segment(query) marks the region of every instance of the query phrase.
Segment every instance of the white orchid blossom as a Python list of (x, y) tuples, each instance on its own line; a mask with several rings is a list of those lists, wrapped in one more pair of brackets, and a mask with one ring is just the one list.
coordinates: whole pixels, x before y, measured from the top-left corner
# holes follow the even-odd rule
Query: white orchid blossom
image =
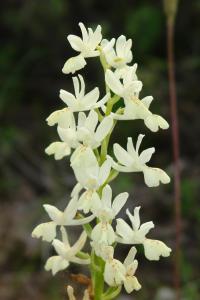
[(86, 29), (83, 23), (80, 22), (79, 25), (81, 30), (82, 36), (82, 40), (81, 38), (74, 35), (70, 35), (68, 36), (68, 40), (72, 48), (76, 51), (81, 53), (85, 58), (90, 57), (94, 57), (99, 56), (99, 51), (95, 49), (97, 48), (97, 47), (100, 43), (102, 39), (101, 28), (101, 27), (99, 24), (97, 27), (95, 31), (94, 31), (90, 28)]
[(100, 47), (99, 47), (102, 53), (106, 56), (108, 52), (113, 50), (113, 47), (115, 43), (115, 38), (112, 38), (110, 41), (106, 39), (103, 39), (101, 42)]
[(92, 202), (92, 206), (91, 210), (96, 217), (98, 218), (99, 222), (93, 229), (91, 235), (91, 237), (94, 242), (98, 242), (99, 244), (110, 245), (114, 243), (115, 239), (115, 233), (111, 224), (112, 221), (120, 211), (125, 204), (127, 200), (128, 196), (128, 193), (122, 193), (115, 197), (112, 203), (112, 190), (110, 186), (106, 185), (102, 191), (102, 195), (101, 199), (97, 193), (96, 192), (93, 196)]
[(135, 63), (131, 66), (127, 66), (123, 68), (119, 69), (116, 69), (114, 73), (118, 77), (116, 78), (123, 79), (125, 83), (126, 81), (127, 83), (133, 81), (137, 81), (138, 79), (137, 74), (136, 76), (137, 67), (138, 67), (137, 63)]
[(141, 224), (140, 219), (139, 210), (140, 212), (140, 207), (136, 207), (134, 210), (134, 215), (131, 214), (127, 208), (126, 212), (131, 222), (132, 228), (122, 219), (121, 218), (117, 219), (117, 224), (116, 231), (120, 238), (118, 240), (119, 242), (127, 244), (143, 244), (146, 258), (150, 260), (159, 260), (160, 256), (167, 257), (170, 255), (171, 249), (165, 245), (162, 241), (151, 239), (147, 239), (146, 236), (149, 231), (153, 228), (154, 228), (154, 225), (152, 221)]
[(93, 149), (98, 148), (105, 137), (107, 136), (111, 129), (113, 125), (113, 120), (111, 116), (106, 117), (100, 122), (98, 126), (97, 127), (98, 121), (98, 114), (93, 110), (91, 110), (87, 118), (86, 116), (83, 112), (79, 113), (77, 131), (78, 139), (83, 145), (91, 147)]
[(111, 160), (109, 159), (105, 160), (105, 161), (100, 167), (98, 161), (94, 153), (90, 147), (83, 146), (79, 146), (73, 153), (71, 157), (71, 166), (73, 169), (77, 180), (83, 188), (91, 190), (98, 190), (100, 186), (104, 184), (109, 175), (111, 168)]
[(115, 286), (122, 285), (123, 283), (125, 290), (128, 292), (126, 293), (130, 293), (134, 290), (138, 291), (141, 287), (141, 286), (136, 277), (135, 274), (138, 264), (138, 260), (135, 260), (136, 248), (134, 247), (131, 248), (123, 263), (113, 257), (114, 255), (114, 248), (110, 246), (106, 246), (104, 252), (105, 266), (104, 275), (104, 279), (106, 283), (110, 286)]
[(53, 275), (54, 275), (59, 271), (63, 270), (67, 268), (71, 262), (79, 264), (88, 264), (90, 263), (90, 259), (82, 259), (78, 257), (77, 256), (78, 252), (83, 248), (87, 239), (87, 233), (83, 232), (73, 246), (70, 246), (67, 233), (64, 227), (61, 227), (62, 237), (62, 241), (58, 240), (59, 239), (54, 239), (53, 244), (54, 248), (58, 255), (53, 256), (48, 259), (45, 265), (45, 269), (48, 271), (51, 270)]
[[(149, 108), (154, 97), (148, 96), (141, 99), (140, 95), (143, 85), (136, 74), (137, 64), (132, 64), (132, 40), (122, 35), (116, 39), (112, 38), (108, 40), (102, 37), (100, 24), (94, 30), (85, 27), (83, 23), (79, 23), (82, 37), (69, 34), (67, 38), (71, 46), (77, 52), (74, 56), (69, 58), (62, 69), (63, 73), (72, 74), (86, 66), (87, 58), (94, 57), (100, 62), (104, 75), (105, 96), (100, 100), (100, 91), (97, 86), (86, 93), (85, 80), (80, 74), (72, 78), (73, 82), (74, 93), (61, 89), (59, 96), (66, 106), (51, 113), (46, 120), (49, 126), (57, 125), (58, 138), (44, 150), (49, 155), (54, 155), (56, 161), (70, 155), (70, 165), (74, 173), (76, 182), (71, 193), (71, 199), (63, 211), (52, 205), (45, 204), (44, 208), (48, 215), (50, 220), (35, 227), (31, 236), (52, 243), (56, 254), (48, 259), (44, 269), (52, 271), (53, 275), (67, 268), (70, 263), (89, 265), (91, 272), (91, 278), (85, 278), (88, 286), (83, 295), (83, 300), (95, 299), (113, 299), (118, 296), (123, 285), (127, 293), (140, 290), (141, 286), (135, 274), (139, 262), (135, 258), (137, 245), (143, 245), (145, 257), (149, 260), (157, 260), (161, 257), (169, 257), (171, 250), (161, 241), (145, 237), (154, 226), (152, 221), (141, 224), (139, 212), (140, 207), (135, 207), (133, 216), (127, 208), (126, 213), (131, 222), (131, 226), (118, 216), (127, 201), (128, 192), (120, 193), (113, 199), (110, 184), (120, 172), (139, 172), (143, 173), (145, 184), (150, 187), (157, 187), (161, 183), (165, 184), (170, 182), (170, 178), (162, 169), (151, 167), (147, 165), (155, 151), (154, 147), (146, 149), (139, 153), (139, 149), (144, 135), (139, 135), (135, 147), (130, 136), (127, 142), (127, 149), (123, 149), (117, 142), (113, 145), (114, 159), (109, 155), (111, 136), (117, 122), (123, 120), (134, 120), (141, 119), (152, 132), (156, 132), (159, 128), (167, 129), (169, 125), (161, 116), (152, 113)], [(70, 246), (66, 229), (77, 225), (83, 226), (83, 232), (75, 243)], [(124, 261), (114, 257), (114, 250), (120, 244), (132, 245)], [(68, 285), (67, 290), (69, 300), (76, 300), (74, 289)], [(89, 240), (88, 246), (92, 246), (89, 254), (82, 251), (88, 236)], [(63, 239), (59, 240), (59, 229)], [(104, 280), (108, 286), (104, 286)]]
[(147, 166), (146, 163), (150, 160), (152, 155), (155, 151), (154, 147), (146, 149), (139, 154), (139, 148), (142, 141), (144, 135), (140, 134), (137, 139), (136, 148), (133, 144), (132, 138), (129, 137), (127, 143), (127, 151), (123, 149), (120, 145), (116, 143), (113, 148), (115, 156), (118, 162), (117, 164), (113, 159), (112, 165), (115, 170), (122, 172), (143, 172), (146, 185), (150, 187), (157, 187), (160, 183), (166, 184), (170, 182), (169, 176), (161, 169)]
[(107, 62), (110, 66), (114, 68), (119, 69), (126, 67), (126, 65), (132, 61), (132, 53), (131, 49), (132, 45), (132, 40), (130, 39), (126, 40), (126, 36), (122, 35), (116, 40), (116, 48), (110, 48), (109, 50), (105, 51), (105, 55)]
[(169, 125), (166, 120), (162, 117), (156, 114), (151, 113), (149, 109), (149, 107), (154, 97), (150, 96), (144, 97), (144, 98), (140, 100), (137, 96), (133, 96), (130, 100), (125, 100), (125, 105), (123, 114), (119, 114), (113, 113), (112, 115), (114, 119), (119, 120), (135, 120), (140, 119), (144, 120), (144, 122), (147, 128), (149, 128), (152, 132), (156, 132), (160, 129), (158, 128), (164, 129), (168, 129)]
[(54, 206), (47, 204), (43, 205), (44, 208), (49, 216), (51, 220), (51, 221), (38, 225), (32, 232), (32, 236), (36, 238), (42, 238), (42, 240), (50, 242), (56, 237), (56, 230), (57, 226), (65, 226), (82, 225), (90, 222), (94, 219), (94, 215), (80, 219), (75, 219), (76, 214), (79, 207), (78, 206), (78, 202), (76, 196), (69, 201), (69, 202), (67, 206), (63, 212)]
[(78, 201), (79, 203), (79, 210), (83, 210), (83, 212), (87, 214), (91, 209), (92, 205), (93, 194), (96, 192), (95, 189), (87, 189), (80, 195), (80, 192), (84, 189), (80, 183), (77, 183), (72, 191), (71, 196), (75, 195), (80, 196)]
[(114, 249), (112, 246), (108, 246), (106, 247), (105, 248), (104, 257), (105, 261), (104, 278), (105, 282), (110, 286), (115, 286), (122, 285), (125, 279), (126, 274), (126, 270), (123, 264), (118, 260), (114, 258)]
[[(54, 155), (54, 156), (56, 160), (62, 159), (62, 158), (71, 154), (71, 149), (74, 149), (78, 147), (80, 143), (79, 142), (77, 137), (75, 119), (73, 114), (69, 109), (65, 120), (63, 117), (64, 117), (62, 113), (58, 115), (58, 119), (56, 116), (53, 121), (58, 123), (57, 131), (62, 141), (57, 141), (50, 144), (45, 150), (45, 152), (49, 155)], [(50, 119), (52, 122), (51, 118)]]
[(89, 146), (93, 149), (98, 148), (101, 144), (102, 141), (107, 135), (110, 131), (113, 125), (113, 119), (109, 116), (104, 118), (97, 127), (98, 121), (98, 114), (93, 110), (91, 110), (88, 116), (88, 118), (84, 112), (79, 112), (78, 117), (78, 123), (76, 126), (75, 119), (72, 113), (71, 118), (71, 122), (67, 121), (66, 120), (66, 124), (62, 123), (63, 127), (59, 126), (57, 128), (58, 134), (62, 142), (55, 142), (49, 145), (44, 151), (49, 155), (54, 154), (55, 159), (61, 159), (65, 156), (70, 155), (71, 149), (75, 149), (81, 144), (86, 145), (84, 146)]
[(110, 173), (111, 167), (111, 159), (104, 160), (106, 161), (100, 166), (94, 153), (90, 147), (82, 146), (76, 149), (71, 157), (71, 165), (74, 171), (78, 183), (73, 190), (72, 195), (78, 195), (83, 188), (87, 190), (80, 196), (79, 201), (79, 209), (80, 209), (87, 213), (91, 210), (93, 196), (98, 189), (104, 184), (108, 177)]
[(138, 266), (138, 262), (135, 258), (137, 251), (135, 247), (131, 247), (126, 258), (125, 259), (123, 264), (124, 264), (126, 270), (124, 283), (124, 287), (127, 293), (130, 293), (134, 291), (135, 290), (137, 291), (141, 289), (141, 286), (137, 279), (135, 275), (136, 270)]
[(78, 70), (82, 69), (86, 64), (85, 58), (94, 57), (99, 56), (99, 52), (97, 48), (101, 41), (102, 40), (101, 27), (99, 24), (94, 32), (91, 28), (86, 29), (83, 23), (80, 22), (79, 24), (81, 31), (82, 35), (82, 39), (79, 37), (75, 35), (68, 35), (68, 37), (67, 38), (72, 48), (76, 51), (80, 53), (80, 54), (74, 57), (68, 59), (64, 65), (63, 70), (62, 68), (63, 73), (67, 74), (76, 72)]
[(91, 91), (89, 93), (85, 94), (85, 83), (83, 78), (80, 74), (76, 77), (73, 77), (73, 82), (75, 93), (75, 95), (66, 91), (66, 90), (61, 89), (60, 92), (60, 97), (63, 102), (67, 105), (70, 110), (74, 112), (83, 111), (87, 111), (93, 109), (98, 108), (102, 106), (106, 103), (110, 96), (108, 92), (99, 102), (99, 89), (96, 87)]
[[(142, 88), (142, 82), (138, 80), (135, 78), (132, 79), (131, 76), (123, 76), (122, 81), (122, 83), (120, 79), (120, 74), (112, 72), (112, 71), (108, 69), (105, 74), (105, 79), (106, 83), (111, 90), (112, 91), (117, 95), (127, 100), (129, 100), (136, 95), (138, 95)], [(132, 74), (132, 70), (130, 70), (130, 74)]]
[[(149, 107), (153, 99), (153, 96), (148, 96), (140, 100), (139, 98), (139, 94), (142, 88), (142, 82), (137, 80), (136, 71), (137, 66), (136, 64), (133, 66), (128, 68), (124, 71), (120, 73), (114, 73), (110, 70), (106, 71), (105, 79), (107, 84), (112, 91), (124, 99), (125, 105), (123, 114), (112, 113), (113, 118), (117, 120), (133, 120), (140, 119), (144, 120), (145, 125), (152, 131), (155, 132), (160, 128), (164, 129), (168, 129), (169, 125), (165, 119), (158, 115), (152, 113), (149, 109)], [(121, 82), (120, 77), (122, 77), (123, 83)]]

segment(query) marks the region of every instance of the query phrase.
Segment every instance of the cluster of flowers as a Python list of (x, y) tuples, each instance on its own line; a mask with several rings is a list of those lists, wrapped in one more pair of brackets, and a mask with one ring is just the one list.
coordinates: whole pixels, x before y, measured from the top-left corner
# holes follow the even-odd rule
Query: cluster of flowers
[[(150, 95), (140, 100), (140, 93), (142, 89), (142, 83), (137, 77), (136, 73), (137, 65), (128, 65), (132, 60), (132, 40), (122, 35), (118, 38), (109, 40), (102, 39), (101, 26), (97, 26), (95, 32), (90, 28), (86, 29), (84, 25), (79, 23), (83, 38), (73, 35), (69, 35), (68, 40), (73, 49), (80, 54), (68, 59), (63, 68), (63, 72), (67, 74), (76, 72), (86, 66), (86, 58), (93, 57), (99, 57), (105, 73), (106, 94), (99, 100), (100, 94), (98, 86), (86, 94), (84, 78), (80, 74), (73, 78), (74, 94), (64, 90), (60, 90), (60, 97), (67, 107), (54, 112), (47, 118), (48, 126), (57, 125), (57, 130), (60, 140), (52, 143), (45, 150), (48, 155), (54, 155), (56, 160), (70, 155), (70, 163), (75, 175), (77, 182), (71, 194), (71, 198), (63, 212), (49, 204), (43, 205), (51, 221), (38, 225), (33, 231), (32, 236), (52, 243), (57, 255), (51, 257), (46, 261), (45, 269), (52, 271), (53, 275), (59, 271), (67, 268), (70, 262), (81, 264), (94, 264), (93, 256), (100, 257), (103, 262), (103, 271), (104, 280), (109, 286), (114, 287), (124, 286), (125, 290), (130, 293), (134, 290), (139, 290), (141, 286), (135, 275), (138, 263), (135, 258), (137, 250), (134, 245), (142, 244), (144, 248), (144, 255), (149, 260), (159, 260), (160, 256), (167, 257), (172, 250), (161, 241), (147, 238), (147, 234), (155, 226), (152, 221), (141, 224), (140, 217), (140, 207), (135, 207), (133, 214), (127, 209), (126, 214), (130, 220), (131, 226), (122, 219), (116, 217), (129, 198), (127, 192), (121, 193), (112, 200), (112, 190), (109, 184), (120, 172), (142, 172), (147, 186), (152, 187), (158, 186), (160, 183), (167, 184), (170, 180), (168, 176), (163, 170), (147, 165), (156, 148), (151, 148), (138, 152), (144, 135), (140, 134), (135, 145), (129, 136), (126, 150), (117, 143), (113, 145), (114, 159), (107, 154), (110, 136), (115, 125), (118, 120), (129, 120), (142, 119), (144, 123), (151, 131), (156, 132), (159, 128), (168, 129), (168, 123), (160, 116), (152, 113), (149, 108), (153, 99)], [(78, 240), (70, 246), (66, 226), (82, 225), (84, 229)], [(118, 243), (132, 245), (123, 263), (114, 257), (114, 249)], [(92, 250), (90, 255), (82, 251), (87, 239), (89, 239)], [(121, 99), (121, 108), (116, 108), (115, 104)], [(73, 298), (73, 292), (69, 286), (69, 295)]]

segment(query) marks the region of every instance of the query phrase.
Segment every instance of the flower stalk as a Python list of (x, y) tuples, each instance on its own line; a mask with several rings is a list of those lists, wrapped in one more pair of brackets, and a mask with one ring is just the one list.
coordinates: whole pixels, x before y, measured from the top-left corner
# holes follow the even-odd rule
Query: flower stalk
[(180, 157), (179, 134), (179, 124), (177, 106), (177, 97), (176, 88), (175, 69), (174, 46), (174, 27), (178, 6), (178, 0), (165, 0), (165, 11), (167, 19), (167, 45), (168, 67), (169, 88), (170, 104), (171, 113), (172, 133), (173, 159), (174, 159), (174, 207), (175, 217), (176, 239), (175, 249), (174, 268), (174, 283), (176, 291), (176, 300), (181, 300), (181, 289), (180, 285), (181, 277), (180, 273), (181, 255), (181, 190), (180, 167)]

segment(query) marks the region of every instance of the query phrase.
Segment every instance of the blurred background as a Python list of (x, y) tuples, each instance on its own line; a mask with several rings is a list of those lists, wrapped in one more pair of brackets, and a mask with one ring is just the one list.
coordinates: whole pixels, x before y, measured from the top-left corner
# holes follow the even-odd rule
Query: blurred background
[[(104, 36), (108, 38), (117, 37), (122, 34), (133, 39), (133, 61), (138, 63), (138, 75), (144, 84), (142, 95), (153, 95), (155, 100), (152, 105), (152, 110), (170, 120), (166, 55), (166, 27), (162, 1), (138, 0), (114, 1), (82, 0), (0, 0), (1, 39), (0, 56), (0, 113), (1, 121), (0, 134), (1, 138), (0, 157), (0, 271), (0, 300), (47, 300), (66, 299), (66, 285), (71, 281), (79, 295), (79, 287), (68, 278), (70, 273), (83, 272), (79, 267), (73, 266), (54, 277), (42, 269), (49, 255), (53, 253), (48, 244), (31, 238), (31, 232), (35, 225), (47, 220), (41, 204), (48, 203), (63, 207), (75, 182), (68, 160), (56, 161), (51, 157), (47, 157), (44, 152), (45, 147), (57, 137), (55, 128), (48, 127), (44, 119), (53, 111), (63, 107), (58, 95), (60, 87), (72, 91), (71, 77), (62, 74), (61, 70), (66, 59), (74, 53), (65, 38), (71, 33), (80, 35), (78, 22), (82, 21), (87, 26), (102, 25)], [(181, 165), (182, 175), (181, 187), (182, 197), (182, 231), (181, 280), (183, 300), (200, 300), (200, 237), (199, 233), (200, 219), (200, 209), (198, 196), (200, 191), (200, 171), (199, 167), (200, 157), (199, 89), (200, 45), (200, 0), (192, 1), (180, 1), (176, 25), (176, 38), (175, 45), (178, 106), (180, 126)], [(173, 184), (150, 189), (145, 186), (141, 174), (126, 174), (119, 177), (112, 186), (116, 194), (127, 190), (130, 194), (129, 207), (142, 204), (141, 216), (143, 221), (153, 220), (156, 226), (150, 235), (164, 241), (174, 249), (175, 243), (175, 235), (173, 197)], [(128, 296), (122, 294), (121, 299), (154, 300), (173, 300), (173, 256), (158, 262), (145, 261), (142, 250), (138, 257), (139, 265), (137, 276), (143, 286), (141, 290)], [(125, 145), (127, 136), (135, 137), (140, 133), (147, 134), (143, 146), (156, 146), (156, 153), (153, 157), (152, 164), (165, 169), (172, 177), (173, 169), (171, 134), (170, 130), (153, 134), (145, 128), (142, 121), (119, 123), (112, 138)], [(87, 76), (88, 91), (91, 87), (103, 85), (101, 71), (96, 59), (88, 59), (88, 68), (80, 72)], [(122, 247), (117, 254), (124, 257), (127, 251), (127, 247)], [(75, 238), (80, 229), (76, 228), (71, 237)]]

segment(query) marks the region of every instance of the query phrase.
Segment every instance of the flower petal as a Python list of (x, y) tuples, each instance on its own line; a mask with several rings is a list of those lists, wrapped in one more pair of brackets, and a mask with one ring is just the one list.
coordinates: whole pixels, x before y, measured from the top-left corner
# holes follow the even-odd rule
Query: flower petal
[(79, 37), (75, 35), (68, 35), (68, 37), (67, 38), (72, 48), (76, 51), (80, 52), (82, 51), (84, 47), (83, 42), (80, 37)]
[(169, 127), (169, 125), (165, 119), (158, 115), (152, 114), (148, 116), (144, 121), (145, 125), (153, 132), (157, 132), (159, 128), (159, 127), (163, 129), (168, 129)]
[(146, 185), (150, 187), (154, 187), (159, 186), (160, 182), (164, 184), (168, 184), (170, 181), (170, 179), (168, 175), (162, 170), (158, 168), (156, 168), (146, 167), (143, 172), (144, 174), (144, 178)]
[(107, 284), (111, 286), (117, 286), (121, 284), (125, 279), (125, 268), (121, 262), (119, 260), (113, 259), (114, 260), (109, 261), (111, 260), (106, 261), (104, 272), (104, 279)]
[(55, 249), (55, 250), (59, 255), (60, 256), (64, 258), (66, 256), (67, 252), (68, 249), (64, 243), (57, 239), (54, 239), (52, 243), (52, 244)]
[(61, 100), (65, 103), (70, 107), (73, 107), (76, 102), (76, 99), (73, 94), (70, 93), (65, 90), (61, 89), (60, 92), (59, 96)]
[(50, 257), (47, 261), (45, 265), (45, 270), (50, 271), (48, 270), (52, 270), (52, 274), (54, 275), (59, 271), (66, 269), (69, 265), (69, 262), (61, 257), (59, 256), (54, 256)]
[(106, 245), (112, 245), (115, 241), (115, 233), (111, 225), (108, 223), (99, 222), (93, 229), (91, 235), (92, 240), (96, 242), (102, 243)]
[(154, 223), (151, 221), (147, 222), (146, 222), (141, 225), (139, 231), (142, 236), (145, 237), (148, 232), (155, 227)]
[(138, 154), (140, 146), (143, 139), (145, 135), (141, 134), (140, 133), (137, 139), (136, 146), (136, 151)]
[(114, 210), (114, 215), (116, 216), (120, 211), (125, 204), (128, 198), (129, 194), (126, 192), (122, 193), (119, 193), (121, 194), (117, 195), (113, 201), (112, 206), (113, 212)]
[(54, 142), (52, 143), (45, 149), (45, 153), (49, 155), (50, 155), (54, 154), (55, 160), (59, 160), (66, 156), (70, 155), (71, 151), (71, 149), (66, 143), (62, 142)]
[(55, 111), (49, 115), (49, 116), (46, 120), (49, 126), (52, 126), (58, 123), (60, 127), (64, 128), (69, 127), (69, 120), (71, 120), (71, 118), (72, 112), (67, 108), (66, 108), (59, 110)]
[(141, 101), (146, 107), (147, 109), (149, 109), (150, 105), (153, 100), (153, 97), (151, 96), (148, 96), (144, 97)]
[(123, 241), (130, 241), (132, 238), (132, 232), (133, 232), (131, 228), (123, 219), (119, 218), (117, 220), (116, 233), (123, 239), (125, 240)]
[(142, 164), (146, 164), (151, 158), (154, 152), (155, 152), (155, 148), (153, 147), (146, 149), (143, 151), (141, 153), (139, 157), (139, 159)]
[(131, 214), (128, 208), (126, 211), (126, 215), (127, 214), (131, 222), (132, 226), (135, 232), (136, 231), (139, 229), (140, 225), (140, 217), (139, 212), (141, 207), (139, 206), (137, 207), (135, 207), (134, 210), (134, 215)]
[(144, 243), (144, 245), (145, 255), (148, 260), (159, 260), (160, 258), (160, 256), (167, 257), (170, 255), (171, 249), (168, 247), (162, 242), (157, 240), (147, 239), (146, 239)]
[(70, 73), (74, 74), (75, 72), (80, 70), (85, 67), (86, 63), (85, 59), (84, 58), (80, 53), (79, 55), (69, 58), (65, 63), (62, 69), (62, 72), (65, 74), (70, 74)]
[(107, 70), (105, 74), (105, 79), (106, 83), (112, 91), (116, 94), (120, 96), (122, 96), (123, 92), (123, 87), (120, 81), (117, 77), (111, 70)]
[(114, 154), (120, 164), (125, 165), (123, 166), (128, 166), (132, 165), (133, 161), (133, 159), (130, 154), (119, 145), (120, 144), (115, 143), (113, 146), (113, 148)]
[(84, 127), (88, 128), (91, 131), (89, 132), (94, 132), (98, 122), (98, 114), (93, 110), (91, 110), (88, 116), (85, 121)]
[(124, 282), (124, 287), (126, 291), (128, 294), (134, 291), (135, 290), (137, 291), (141, 289), (141, 285), (140, 284), (135, 276), (127, 276), (125, 281)]
[(124, 261), (124, 265), (127, 267), (132, 263), (133, 263), (135, 256), (137, 252), (136, 248), (135, 247), (131, 247), (131, 248), (128, 253)]
[(66, 224), (66, 226), (68, 222), (74, 218), (77, 212), (78, 208), (78, 203), (77, 196), (73, 197), (72, 197), (68, 203), (67, 206), (64, 211), (63, 219), (65, 220)]
[(100, 124), (97, 129), (95, 135), (95, 139), (99, 142), (101, 142), (107, 135), (110, 131), (113, 125), (113, 119), (110, 117), (105, 117)]
[(85, 244), (87, 239), (87, 235), (85, 231), (83, 231), (76, 242), (71, 248), (71, 249), (74, 254), (75, 255), (83, 248)]
[(62, 218), (63, 213), (58, 209), (54, 206), (48, 204), (44, 204), (43, 206), (46, 211), (51, 219), (52, 220), (58, 225), (61, 225), (59, 224)]
[(112, 191), (111, 187), (107, 184), (104, 188), (102, 192), (102, 196), (101, 199), (103, 206), (106, 205), (104, 206), (110, 209), (111, 209)]
[(101, 166), (99, 170), (99, 184), (101, 185), (105, 182), (108, 177), (110, 173), (111, 167), (111, 161), (110, 159), (106, 159), (102, 165)]
[(92, 105), (94, 105), (97, 101), (99, 97), (99, 88), (95, 87), (94, 89), (85, 95), (82, 99), (82, 104), (86, 107), (91, 107), (92, 109)]
[(43, 223), (35, 227), (35, 228), (32, 233), (32, 237), (35, 238), (39, 238), (41, 237), (43, 241), (51, 242), (56, 236), (56, 228), (57, 224), (54, 222), (45, 222), (47, 223)]

